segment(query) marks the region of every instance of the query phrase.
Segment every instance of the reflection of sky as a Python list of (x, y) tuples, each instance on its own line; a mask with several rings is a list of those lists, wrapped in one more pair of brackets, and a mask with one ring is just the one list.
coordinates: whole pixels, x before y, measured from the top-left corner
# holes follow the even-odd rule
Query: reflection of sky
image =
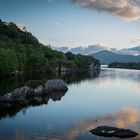
[(140, 87), (139, 79), (140, 75), (140, 71), (122, 70), (111, 70), (104, 69), (99, 77), (95, 79), (85, 80), (78, 84), (74, 84), (70, 85), (68, 91), (61, 101), (53, 102), (51, 99), (47, 105), (40, 106), (28, 108), (24, 113), (24, 115), (22, 111), (12, 118), (7, 118), (0, 120), (0, 139), (6, 139), (14, 138), (23, 140), (37, 139), (37, 140), (45, 138), (52, 140), (58, 140), (62, 138), (73, 140), (76, 139), (81, 140), (85, 138), (92, 139), (97, 139), (100, 137), (95, 137), (89, 134), (88, 130), (99, 125), (113, 125), (119, 127), (131, 128), (139, 132), (140, 126), (139, 114), (140, 104), (140, 94), (136, 87)]
[[(96, 117), (96, 119), (93, 119), (81, 121), (77, 123), (73, 124), (69, 131), (57, 139), (58, 140), (67, 139), (72, 140), (76, 138), (76, 136), (77, 136), (82, 132), (87, 132), (92, 129), (98, 126), (105, 125), (111, 125), (116, 127), (123, 128), (127, 127), (131, 128), (131, 126), (135, 125), (138, 120), (139, 114), (140, 112), (137, 110), (133, 108), (124, 108), (123, 110), (114, 114), (112, 114), (102, 117)], [(140, 137), (136, 137), (136, 139), (140, 138)], [(96, 136), (94, 136), (95, 138), (96, 140)], [(54, 140), (53, 138), (50, 140)], [(98, 139), (100, 139), (99, 136)], [(91, 139), (93, 139), (92, 137)]]

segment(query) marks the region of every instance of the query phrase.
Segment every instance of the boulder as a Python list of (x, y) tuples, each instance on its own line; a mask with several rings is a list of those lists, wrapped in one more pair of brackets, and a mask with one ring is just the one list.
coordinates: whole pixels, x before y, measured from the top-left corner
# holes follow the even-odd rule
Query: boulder
[(48, 93), (58, 91), (64, 91), (68, 90), (67, 85), (63, 80), (59, 79), (52, 79), (54, 80), (50, 80), (46, 81), (44, 85), (45, 93)]
[(91, 133), (99, 136), (110, 137), (126, 138), (136, 137), (138, 134), (138, 133), (128, 129), (122, 129), (110, 126), (100, 126), (94, 129), (90, 130)]

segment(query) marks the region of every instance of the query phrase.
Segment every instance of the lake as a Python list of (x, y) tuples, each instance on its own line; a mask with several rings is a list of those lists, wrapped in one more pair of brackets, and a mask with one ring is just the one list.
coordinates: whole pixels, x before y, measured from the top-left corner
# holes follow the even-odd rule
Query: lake
[[(89, 133), (89, 130), (102, 125), (106, 125), (124, 128), (132, 129), (140, 134), (140, 71), (136, 70), (116, 69), (109, 69), (104, 67), (98, 76), (92, 73), (84, 73), (77, 75), (72, 76), (70, 75), (62, 78), (68, 83), (69, 90), (61, 97), (54, 97), (50, 99), (47, 104), (36, 106), (27, 107), (20, 110), (15, 111), (11, 111), (4, 116), (1, 109), (0, 124), (0, 140), (109, 140), (118, 140), (118, 138), (106, 138), (93, 135)], [(140, 136), (136, 136), (138, 137), (132, 138), (132, 140), (139, 140)], [(23, 82), (18, 82), (20, 87)]]

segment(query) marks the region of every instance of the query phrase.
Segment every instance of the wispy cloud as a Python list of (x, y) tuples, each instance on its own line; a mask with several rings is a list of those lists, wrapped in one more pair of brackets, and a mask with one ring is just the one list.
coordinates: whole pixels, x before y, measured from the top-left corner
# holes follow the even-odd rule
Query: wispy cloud
[(59, 27), (61, 27), (63, 24), (59, 22), (56, 22), (55, 25)]
[(115, 15), (127, 20), (135, 20), (140, 19), (140, 0), (73, 0), (74, 3), (78, 4), (83, 7), (87, 8), (91, 8), (96, 10), (98, 11), (102, 11), (107, 12), (111, 14)]
[(131, 43), (135, 44), (139, 43), (138, 44), (140, 43), (140, 39), (135, 39), (131, 40)]

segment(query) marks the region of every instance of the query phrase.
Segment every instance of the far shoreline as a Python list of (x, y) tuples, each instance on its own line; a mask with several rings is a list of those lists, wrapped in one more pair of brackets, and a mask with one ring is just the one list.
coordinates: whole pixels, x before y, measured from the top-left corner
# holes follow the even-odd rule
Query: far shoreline
[(138, 70), (139, 72), (140, 68), (140, 62), (136, 63), (137, 62), (128, 62), (124, 63), (120, 62), (113, 62), (115, 63), (110, 63), (108, 66), (108, 68), (114, 68), (123, 69), (134, 70)]

